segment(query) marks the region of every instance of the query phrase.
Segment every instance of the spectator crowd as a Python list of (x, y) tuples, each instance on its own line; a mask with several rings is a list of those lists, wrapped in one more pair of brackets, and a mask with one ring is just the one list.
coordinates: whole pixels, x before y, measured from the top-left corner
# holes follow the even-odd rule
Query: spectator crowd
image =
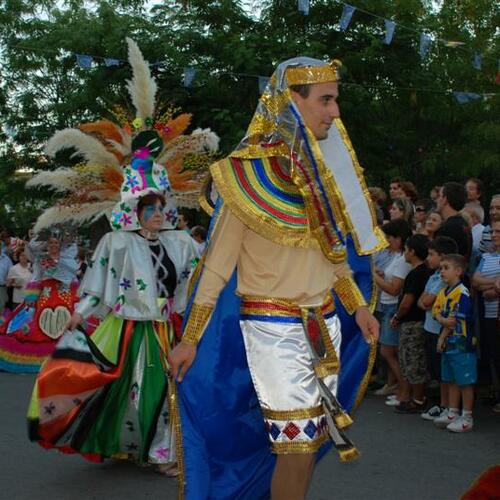
[(374, 279), (380, 293), (376, 313), (381, 324), (380, 344), (376, 378), (371, 388), (377, 387), (374, 394), (387, 397), (385, 404), (402, 414), (414, 413), (442, 428), (458, 433), (469, 431), (474, 425), (472, 411), (479, 392), (492, 406), (493, 411), (500, 413), (499, 383), (500, 373), (500, 325), (499, 308), (500, 286), (500, 193), (493, 196), (487, 212), (482, 205), (482, 181), (473, 177), (464, 184), (450, 182), (432, 189), (428, 198), (419, 198), (414, 184), (395, 177), (390, 181), (388, 206), (385, 193), (380, 187), (369, 188), (379, 222), (390, 246), (374, 255)]

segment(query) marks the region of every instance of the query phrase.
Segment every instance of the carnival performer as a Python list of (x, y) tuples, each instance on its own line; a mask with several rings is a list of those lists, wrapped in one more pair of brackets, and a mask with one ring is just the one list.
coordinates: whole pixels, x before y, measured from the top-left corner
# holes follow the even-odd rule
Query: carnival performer
[(78, 300), (76, 274), (77, 267), (76, 256), (77, 247), (74, 242), (74, 231), (62, 226), (55, 225), (43, 231), (34, 239), (27, 244), (27, 251), (33, 264), (33, 273), (31, 281), (26, 285), (24, 300), (13, 312), (0, 329), (0, 369), (17, 373), (37, 373), (43, 363), (54, 350), (56, 344), (63, 333), (65, 325), (73, 313), (75, 304)]
[[(304, 499), (316, 459), (331, 439), (342, 460), (353, 460), (359, 453), (344, 431), (352, 421), (348, 414), (363, 396), (374, 357), (379, 328), (367, 305), (375, 306), (369, 255), (387, 245), (378, 225), (363, 174), (338, 113), (338, 60), (329, 64), (303, 56), (280, 64), (264, 92), (244, 140), (229, 157), (210, 166), (214, 185), (207, 185), (207, 194), (216, 190), (207, 252), (193, 285), (182, 341), (171, 354), (172, 371), (178, 382), (178, 399), (181, 419), (183, 457), (179, 459), (183, 480), (179, 486), (188, 499), (250, 499), (271, 497), (275, 500)], [(203, 205), (212, 208), (208, 197)]]
[[(68, 185), (70, 180), (85, 189), (79, 205), (75, 207), (76, 191), (60, 202), (58, 216), (94, 218), (100, 214), (91, 208), (92, 197), (108, 193), (113, 179), (122, 178), (121, 186), (105, 203), (112, 203), (110, 221), (113, 231), (102, 237), (90, 261), (79, 291), (82, 297), (54, 354), (45, 364), (37, 379), (28, 415), (31, 438), (44, 447), (71, 453), (76, 452), (93, 461), (100, 461), (107, 457), (131, 459), (141, 464), (158, 464), (157, 470), (168, 475), (176, 475), (175, 422), (170, 417), (167, 354), (175, 342), (176, 324), (179, 332), (186, 301), (186, 286), (196, 254), (196, 245), (186, 232), (173, 230), (177, 223), (177, 194), (170, 183), (167, 171), (159, 161), (167, 155), (181, 167), (185, 158), (206, 156), (206, 145), (217, 143), (217, 137), (208, 130), (188, 136), (179, 135), (190, 120), (155, 121), (154, 107), (156, 87), (148, 66), (134, 41), (128, 39), (129, 57), (134, 77), (127, 85), (137, 112), (128, 126), (119, 127), (110, 122), (86, 125), (77, 130), (59, 132), (49, 142), (47, 149), (51, 152), (73, 146), (86, 160), (86, 165), (60, 171)], [(91, 336), (87, 336), (82, 324), (90, 315), (103, 319)], [(193, 181), (188, 184), (189, 188), (200, 185)], [(106, 140), (111, 135), (122, 140)], [(102, 162), (96, 165), (96, 154)]]

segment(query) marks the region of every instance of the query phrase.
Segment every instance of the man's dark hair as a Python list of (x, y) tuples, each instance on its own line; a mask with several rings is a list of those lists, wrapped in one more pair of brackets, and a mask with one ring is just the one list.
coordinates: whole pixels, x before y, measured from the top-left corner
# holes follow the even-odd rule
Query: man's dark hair
[(478, 193), (481, 194), (483, 190), (483, 183), (480, 179), (471, 177), (473, 178), (467, 178), (466, 184), (468, 182), (473, 182), (476, 186)]
[(178, 213), (178, 214), (183, 216), (184, 220), (189, 228), (190, 227), (191, 227), (193, 220), (192, 218), (187, 211), (183, 210), (179, 210)]
[(299, 85), (292, 85), (290, 86), (290, 90), (299, 94), (304, 99), (308, 97), (310, 93), (311, 84), (301, 84)]
[(443, 256), (441, 262), (447, 261), (451, 263), (454, 267), (460, 268), (462, 271), (462, 275), (464, 274), (467, 269), (467, 261), (464, 256), (463, 256), (459, 254), (449, 254)]
[(408, 238), (405, 245), (408, 249), (413, 251), (417, 257), (421, 260), (425, 260), (428, 255), (428, 240), (427, 236), (420, 234), (416, 234)]
[(397, 183), (397, 184), (401, 185), (402, 182), (404, 182), (402, 178), (400, 177), (394, 177), (390, 180), (389, 184)]
[(443, 185), (442, 190), (442, 195), (447, 198), (449, 204), (454, 210), (459, 211), (463, 209), (466, 202), (467, 197), (465, 188), (462, 184), (455, 182), (448, 182)]
[(412, 233), (411, 228), (408, 222), (402, 219), (397, 219), (384, 224), (382, 227), (383, 232), (388, 236), (396, 237), (400, 237), (402, 241), (402, 247), (404, 247), (406, 240), (410, 237)]
[(452, 238), (445, 236), (439, 236), (428, 242), (428, 249), (433, 250), (437, 253), (441, 255), (456, 254), (458, 251), (458, 247), (456, 242)]
[(191, 236), (194, 237), (199, 237), (204, 241), (206, 241), (207, 235), (207, 231), (203, 226), (199, 225), (195, 226), (191, 229)]

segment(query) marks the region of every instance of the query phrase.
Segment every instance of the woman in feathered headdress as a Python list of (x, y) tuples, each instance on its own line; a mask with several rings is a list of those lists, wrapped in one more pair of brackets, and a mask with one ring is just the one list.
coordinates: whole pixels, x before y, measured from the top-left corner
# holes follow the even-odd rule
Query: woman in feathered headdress
[[(59, 205), (48, 210), (38, 220), (37, 227), (63, 220), (81, 221), (95, 219), (103, 213), (108, 214), (113, 231), (102, 238), (93, 255), (80, 287), (81, 299), (53, 355), (44, 366), (38, 377), (29, 411), (30, 437), (45, 447), (56, 448), (64, 452), (76, 452), (93, 461), (100, 461), (107, 457), (130, 458), (140, 463), (156, 463), (162, 473), (173, 472), (176, 459), (175, 418), (168, 404), (176, 397), (168, 380), (167, 355), (175, 341), (175, 326), (180, 324), (179, 315), (185, 310), (187, 281), (196, 253), (194, 241), (183, 231), (166, 231), (176, 227), (178, 202), (185, 206), (196, 194), (199, 187), (196, 173), (184, 171), (187, 163), (198, 164), (217, 146), (217, 137), (208, 130), (181, 135), (189, 123), (189, 115), (154, 117), (156, 85), (136, 44), (128, 38), (129, 59), (133, 69), (133, 79), (127, 84), (136, 112), (135, 118), (128, 120), (120, 113), (121, 127), (105, 120), (58, 132), (49, 142), (47, 148), (51, 154), (65, 147), (74, 147), (87, 161), (72, 169), (63, 169), (39, 175), (31, 184), (55, 184), (69, 192)], [(80, 326), (88, 316), (100, 317), (102, 321), (90, 338)]]

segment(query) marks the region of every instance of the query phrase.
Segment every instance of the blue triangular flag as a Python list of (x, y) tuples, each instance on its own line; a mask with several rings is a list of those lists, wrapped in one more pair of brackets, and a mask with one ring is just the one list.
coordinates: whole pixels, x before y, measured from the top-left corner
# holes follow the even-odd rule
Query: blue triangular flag
[(482, 60), (481, 55), (479, 52), (475, 52), (474, 54), (473, 63), (473, 67), (478, 70), (481, 70)]
[(105, 58), (105, 65), (108, 67), (114, 66), (118, 66), (120, 65), (120, 61), (117, 59), (109, 58)]
[(426, 57), (427, 53), (431, 40), (430, 36), (424, 33), (423, 32), (420, 36), (420, 42), (419, 53), (422, 60)]
[(269, 77), (261, 76), (258, 77), (259, 89), (259, 93), (261, 94), (264, 92), (267, 85), (270, 79)]
[(394, 21), (385, 19), (385, 31), (384, 44), (390, 45), (392, 41), (395, 30), (395, 25), (396, 25)]
[(298, 0), (298, 10), (307, 16), (309, 13), (310, 5), (310, 1), (308, 0)]
[(192, 88), (195, 78), (197, 70), (193, 67), (188, 67), (184, 69), (184, 87), (188, 88)]
[(475, 101), (476, 100), (481, 99), (482, 96), (479, 94), (470, 92), (466, 92), (454, 91), (453, 94), (455, 97), (458, 103), (463, 104)]
[(77, 64), (82, 68), (86, 69), (91, 68), (93, 60), (93, 57), (89, 55), (76, 54)]
[(340, 21), (340, 30), (345, 31), (349, 25), (350, 22), (356, 8), (353, 6), (348, 4), (344, 4), (342, 15)]

